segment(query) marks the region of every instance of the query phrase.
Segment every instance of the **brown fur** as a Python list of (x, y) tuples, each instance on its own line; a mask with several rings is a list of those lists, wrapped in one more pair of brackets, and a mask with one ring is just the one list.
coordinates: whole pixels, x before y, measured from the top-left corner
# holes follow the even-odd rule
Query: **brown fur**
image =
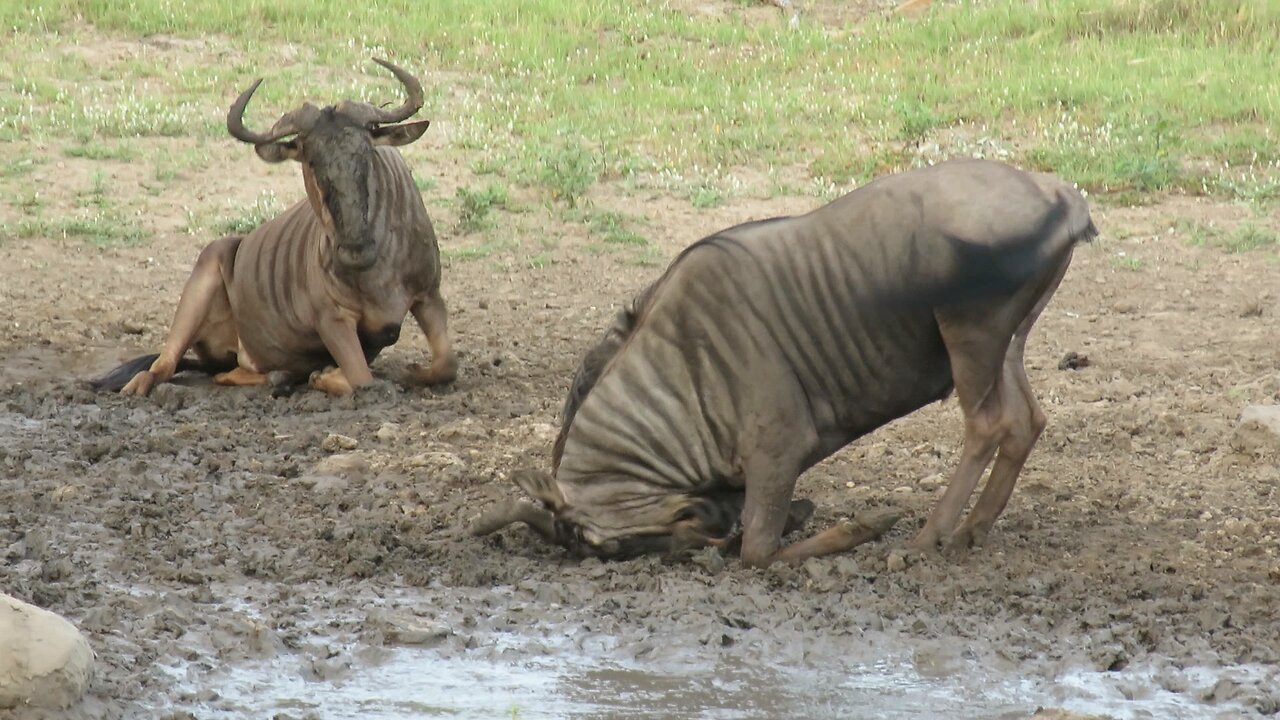
[[(350, 100), (322, 109), (308, 103), (282, 117), (268, 134), (245, 129), (241, 117), (260, 80), (237, 99), (228, 115), (228, 130), (238, 139), (253, 144), (257, 154), (267, 162), (298, 161), (307, 197), (245, 236), (220, 239), (203, 250), (183, 290), (166, 342), (154, 361), (120, 385), (123, 376), (140, 364), (135, 359), (93, 382), (98, 387), (142, 396), (181, 369), (227, 370), (215, 378), (219, 384), (257, 385), (271, 378), (293, 383), (311, 376), (313, 386), (331, 394), (345, 395), (373, 380), (368, 365), (384, 347), (396, 342), (405, 316), (411, 313), (426, 335), (433, 355), (430, 367), (410, 367), (412, 382), (437, 383), (452, 381), (458, 364), (447, 331), (447, 311), (440, 290), (440, 259), (434, 230), (408, 167), (395, 147), (417, 140), (427, 128), (427, 121), (396, 124), (414, 114), (422, 104), (422, 88), (415, 78), (392, 64), (377, 60), (399, 78), (410, 96), (402, 106), (390, 111)], [(193, 349), (195, 362), (184, 356)]]
[[(1023, 357), (1027, 335), (1066, 272), (1075, 244), (1097, 234), (1083, 196), (1060, 180), (987, 161), (955, 161), (879, 179), (807, 215), (739, 225), (698, 242), (683, 252), (588, 354), (571, 389), (555, 450), (554, 475), (520, 475), (520, 487), (544, 504), (556, 541), (613, 556), (671, 546), (658, 538), (702, 538), (704, 544), (729, 546), (711, 530), (741, 508), (743, 561), (761, 565), (843, 550), (886, 531), (896, 517), (892, 513), (862, 518), (783, 549), (780, 544), (797, 478), (803, 471), (869, 431), (955, 392), (966, 422), (966, 441), (959, 468), (913, 545), (924, 550), (944, 541), (957, 548), (981, 539), (999, 514), (1045, 421), (1026, 380)], [(979, 477), (996, 456), (988, 485), (964, 525), (957, 523)], [(500, 517), (520, 521), (532, 511), (505, 511)]]

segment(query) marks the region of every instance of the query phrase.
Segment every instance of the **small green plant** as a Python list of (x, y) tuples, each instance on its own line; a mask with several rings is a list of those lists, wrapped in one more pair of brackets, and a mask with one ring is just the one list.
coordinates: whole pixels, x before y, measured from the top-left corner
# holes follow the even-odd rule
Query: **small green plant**
[(1137, 271), (1141, 269), (1142, 263), (1140, 259), (1135, 257), (1124, 255), (1114, 255), (1110, 260), (1113, 267), (1129, 271)]
[(30, 194), (19, 197), (17, 205), (22, 210), (25, 215), (32, 216), (39, 215), (41, 210), (44, 206), (45, 202), (38, 191), (32, 191)]
[(459, 213), (458, 228), (461, 233), (468, 233), (486, 229), (491, 226), (490, 212), (495, 207), (504, 207), (507, 203), (508, 199), (506, 190), (500, 186), (491, 184), (480, 190), (472, 190), (465, 187), (458, 187), (456, 193), (460, 208)]
[(93, 207), (101, 209), (106, 207), (111, 203), (107, 195), (107, 180), (105, 174), (101, 171), (95, 171), (92, 176), (90, 188), (78, 194), (76, 203), (82, 207)]
[(220, 218), (214, 222), (213, 227), (219, 234), (230, 235), (244, 234), (250, 232), (268, 220), (278, 215), (284, 208), (273, 193), (264, 191), (260, 194), (253, 204), (238, 215), (230, 215)]
[(136, 158), (138, 153), (134, 146), (126, 142), (122, 141), (111, 144), (90, 141), (80, 145), (70, 146), (63, 149), (63, 154), (68, 157), (96, 160), (114, 160), (127, 161)]
[(893, 108), (900, 123), (898, 138), (902, 140), (914, 143), (919, 143), (929, 131), (946, 124), (946, 118), (934, 112), (930, 107), (920, 100), (912, 99), (898, 102)]
[(690, 191), (688, 196), (691, 203), (695, 208), (704, 209), (715, 207), (721, 204), (724, 199), (724, 195), (716, 185), (709, 181), (703, 180), (694, 186)]
[(1174, 223), (1173, 228), (1175, 232), (1183, 236), (1185, 244), (1196, 247), (1203, 247), (1209, 244), (1219, 236), (1219, 231), (1214, 227), (1194, 220), (1180, 219)]
[(600, 162), (596, 155), (579, 143), (566, 142), (546, 151), (543, 158), (543, 167), (539, 175), (539, 180), (543, 186), (550, 190), (552, 199), (564, 202), (571, 208), (576, 207), (583, 195), (598, 179), (600, 172)]
[(413, 176), (415, 187), (421, 192), (435, 189), (438, 185), (437, 180), (433, 177), (415, 174)]
[(527, 260), (528, 266), (532, 269), (543, 269), (555, 263), (554, 259), (550, 253), (544, 252), (531, 256)]
[(1248, 222), (1238, 227), (1231, 233), (1220, 239), (1219, 244), (1222, 249), (1231, 253), (1242, 253), (1277, 245), (1278, 239), (1276, 231), (1258, 226)]
[(649, 244), (648, 240), (643, 236), (627, 228), (625, 216), (612, 210), (591, 214), (589, 224), (594, 234), (600, 237), (603, 242), (609, 245), (621, 245), (644, 246)]
[(19, 223), (16, 233), (18, 237), (77, 238), (99, 247), (137, 244), (147, 239), (150, 234), (116, 213), (98, 212), (88, 217), (65, 218), (56, 221), (26, 220)]

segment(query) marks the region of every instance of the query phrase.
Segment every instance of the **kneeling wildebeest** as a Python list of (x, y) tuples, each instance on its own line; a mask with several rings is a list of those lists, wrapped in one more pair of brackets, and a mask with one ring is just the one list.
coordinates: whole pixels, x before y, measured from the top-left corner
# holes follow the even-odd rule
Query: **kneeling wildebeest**
[[(1085, 198), (1053, 175), (1030, 173), (991, 161), (959, 160), (881, 178), (809, 214), (746, 223), (703, 238), (679, 254), (659, 280), (642, 291), (586, 356), (571, 386), (553, 453), (553, 475), (521, 469), (512, 479), (542, 506), (514, 500), (492, 507), (470, 527), (474, 534), (486, 534), (513, 522), (524, 521), (552, 543), (604, 557), (740, 542), (743, 563), (760, 566), (842, 551), (885, 532), (897, 518), (886, 512), (856, 519), (780, 549), (783, 530), (796, 523), (795, 482), (803, 471), (870, 431), (955, 392), (964, 415), (965, 437), (959, 468), (912, 545), (929, 550), (944, 542), (965, 547), (986, 533), (1003, 509), (1045, 420), (1026, 377), (1023, 358), (1027, 335), (1066, 272), (1076, 243), (1096, 235)], [(984, 491), (963, 525), (956, 525), (992, 456), (996, 461)]]
[[(428, 127), (429, 120), (399, 124), (421, 109), (424, 91), (416, 77), (391, 63), (375, 59), (403, 84), (409, 98), (400, 106), (390, 110), (351, 100), (320, 109), (308, 102), (281, 117), (265, 135), (245, 128), (242, 115), (261, 78), (237, 98), (226, 116), (231, 136), (253, 145), (258, 156), (271, 164), (293, 159), (300, 163), (307, 197), (244, 236), (228, 236), (212, 243), (202, 251), (180, 297), (175, 316), (161, 353), (135, 358), (90, 383), (97, 388), (143, 395), (178, 372), (190, 369), (214, 372), (216, 384), (251, 385), (265, 383), (270, 372), (274, 381), (293, 383), (311, 376), (312, 386), (339, 396), (372, 382), (369, 364), (383, 348), (396, 342), (405, 316), (411, 312), (426, 335), (432, 355), (430, 367), (411, 366), (411, 381), (433, 384), (452, 381), (458, 365), (447, 333), (447, 309), (440, 292), (440, 260), (433, 227), (406, 163), (395, 147), (416, 141)], [(184, 357), (191, 348), (196, 358)]]

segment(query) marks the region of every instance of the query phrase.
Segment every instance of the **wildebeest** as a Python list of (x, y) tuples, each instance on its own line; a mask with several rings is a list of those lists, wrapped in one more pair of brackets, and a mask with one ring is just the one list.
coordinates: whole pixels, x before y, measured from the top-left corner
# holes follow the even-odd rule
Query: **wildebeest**
[[(515, 501), (497, 505), (471, 527), (479, 535), (521, 520), (555, 543), (603, 557), (740, 542), (742, 562), (759, 566), (846, 550), (887, 530), (895, 518), (886, 514), (846, 523), (780, 549), (784, 527), (795, 524), (793, 489), (801, 472), (883, 424), (956, 393), (966, 429), (960, 463), (947, 489), (911, 545), (928, 550), (943, 542), (966, 546), (988, 531), (1009, 500), (1015, 481), (1046, 421), (1028, 383), (1023, 360), (1027, 336), (1066, 272), (1076, 243), (1097, 235), (1086, 201), (1077, 190), (1051, 175), (1025, 172), (994, 161), (958, 160), (880, 178), (809, 214), (746, 223), (711, 235), (684, 249), (658, 281), (641, 291), (585, 358), (570, 388), (553, 454), (553, 474), (523, 470), (513, 473), (514, 481), (542, 506)], [(992, 456), (992, 476), (963, 525), (956, 525)]]
[(392, 110), (350, 100), (320, 109), (309, 102), (281, 117), (268, 133), (246, 129), (242, 116), (261, 79), (238, 96), (226, 118), (230, 135), (253, 146), (258, 156), (271, 164), (293, 159), (300, 163), (307, 197), (244, 236), (223, 237), (202, 250), (181, 294), (175, 317), (160, 353), (136, 358), (90, 383), (98, 388), (143, 395), (178, 372), (193, 369), (216, 373), (216, 384), (251, 385), (267, 382), (295, 383), (310, 376), (312, 385), (332, 394), (346, 394), (373, 381), (369, 365), (382, 349), (396, 342), (406, 313), (411, 313), (426, 335), (431, 351), (430, 367), (411, 366), (410, 380), (430, 384), (452, 381), (458, 364), (447, 331), (447, 308), (441, 295), (439, 251), (433, 227), (405, 160), (395, 147), (417, 141), (430, 121), (404, 122), (423, 106), (423, 87), (413, 75), (388, 61), (374, 60), (393, 73), (407, 91), (407, 101)]

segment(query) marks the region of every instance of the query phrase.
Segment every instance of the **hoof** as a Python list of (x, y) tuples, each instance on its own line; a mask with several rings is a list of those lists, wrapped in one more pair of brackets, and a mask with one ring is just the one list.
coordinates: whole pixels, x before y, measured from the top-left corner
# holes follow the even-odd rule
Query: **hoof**
[(155, 382), (155, 375), (149, 371), (143, 371), (135, 375), (120, 391), (121, 395), (145, 396), (149, 394)]
[(963, 525), (950, 535), (943, 549), (946, 555), (958, 555), (982, 544), (985, 540), (988, 532), (986, 529), (974, 526)]
[(427, 367), (417, 364), (408, 365), (408, 385), (439, 385), (453, 382), (457, 377), (457, 362), (455, 358), (445, 362), (433, 363)]

